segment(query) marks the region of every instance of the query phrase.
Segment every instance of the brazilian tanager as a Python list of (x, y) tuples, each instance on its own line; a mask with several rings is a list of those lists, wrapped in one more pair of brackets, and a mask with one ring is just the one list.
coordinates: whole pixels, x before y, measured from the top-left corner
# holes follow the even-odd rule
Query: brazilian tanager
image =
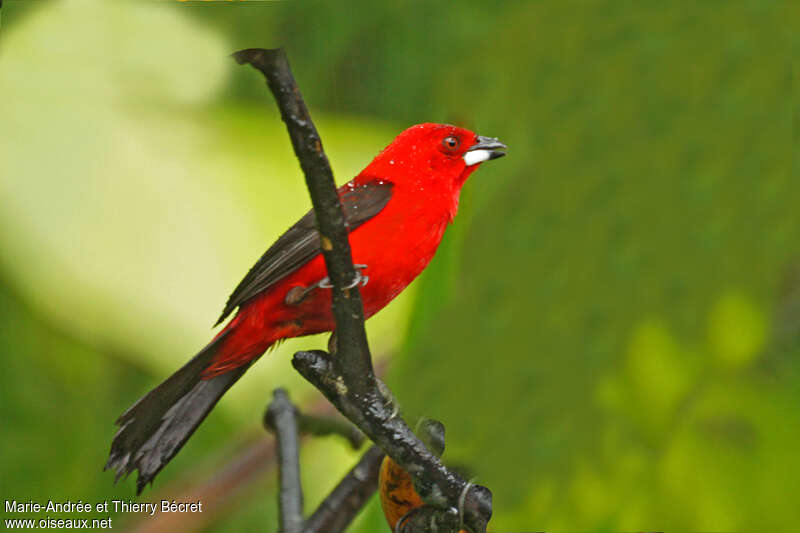
[[(218, 324), (236, 310), (236, 314), (208, 345), (166, 380), (137, 401), (119, 417), (106, 469), (115, 469), (117, 479), (138, 469), (137, 492), (142, 490), (183, 445), (221, 397), (268, 348), (283, 339), (335, 330), (335, 324), (331, 309), (331, 293), (312, 210), (280, 236), (251, 269), (229, 297)], [(338, 189), (347, 222), (353, 259), (359, 275), (365, 317), (369, 318), (384, 307), (423, 271), (439, 246), (444, 230), (457, 213), (460, 191), (466, 179), (482, 162), (504, 156), (506, 146), (498, 141), (455, 126), (426, 123), (407, 128), (356, 177)]]

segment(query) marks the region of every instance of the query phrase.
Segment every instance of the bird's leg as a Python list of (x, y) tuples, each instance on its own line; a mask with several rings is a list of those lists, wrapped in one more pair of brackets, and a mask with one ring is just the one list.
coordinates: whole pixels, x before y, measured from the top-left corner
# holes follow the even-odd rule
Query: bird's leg
[[(308, 287), (296, 286), (288, 291), (285, 298), (286, 305), (297, 305), (301, 303), (311, 291), (318, 288), (328, 289), (334, 287), (327, 276)], [(355, 272), (355, 276), (352, 282), (343, 289), (350, 289), (359, 285), (364, 286), (369, 282), (369, 276), (362, 274), (361, 271), (366, 269), (368, 265), (362, 264), (354, 264)]]

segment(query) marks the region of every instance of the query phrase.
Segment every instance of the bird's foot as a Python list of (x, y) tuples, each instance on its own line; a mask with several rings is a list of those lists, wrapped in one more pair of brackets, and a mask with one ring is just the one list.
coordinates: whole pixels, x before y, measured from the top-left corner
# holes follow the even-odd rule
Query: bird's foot
[[(342, 289), (351, 289), (359, 285), (366, 286), (369, 280), (369, 276), (362, 274), (362, 271), (369, 267), (365, 264), (354, 264), (355, 276), (351, 283)], [(319, 288), (330, 288), (334, 287), (327, 276), (310, 288), (318, 287)]]
[(460, 531), (458, 512), (455, 508), (442, 509), (426, 505), (414, 508), (401, 517), (397, 522), (394, 529), (394, 533), (409, 533), (417, 531), (426, 531), (442, 533)]
[[(306, 298), (311, 291), (318, 288), (329, 289), (333, 287), (328, 276), (308, 287), (300, 286), (295, 286), (287, 292), (285, 299), (286, 305), (298, 305)], [(364, 264), (354, 264), (355, 272), (355, 277), (351, 283), (344, 287), (344, 289), (351, 289), (359, 285), (366, 286), (370, 277), (362, 273), (368, 266)]]

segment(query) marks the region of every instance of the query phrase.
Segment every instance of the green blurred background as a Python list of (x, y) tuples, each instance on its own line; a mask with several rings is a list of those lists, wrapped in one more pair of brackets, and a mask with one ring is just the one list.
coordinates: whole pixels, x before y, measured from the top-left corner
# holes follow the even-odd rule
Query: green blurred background
[[(797, 81), (796, 5), (785, 2), (398, 2), (375, 5), (337, 2), (196, 3), (71, 1), (4, 2), (0, 35), (0, 350), (0, 487), (3, 499), (133, 499), (133, 482), (115, 485), (102, 470), (118, 414), (206, 343), (224, 299), (257, 257), (309, 204), (297, 163), (261, 75), (226, 58), (238, 48), (285, 46), (341, 183), (354, 175), (404, 127), (423, 121), (454, 122), (507, 142), (510, 155), (476, 172), (462, 193), (461, 210), (433, 263), (409, 291), (368, 324), (373, 351), (389, 364), (386, 379), (409, 417), (427, 415), (448, 426), (447, 460), (467, 466), (494, 494), (493, 530), (787, 530), (800, 521), (796, 497), (800, 475), (800, 204)], [(270, 446), (258, 424), (272, 388), (283, 384), (305, 406), (320, 396), (293, 373), (289, 361), (294, 349), (324, 347), (321, 337), (291, 341), (263, 360), (229, 394), (143, 499), (185, 495), (253, 446)], [(266, 469), (185, 530), (267, 531), (275, 529), (275, 472)], [(340, 441), (310, 441), (301, 456), (309, 512), (357, 457)], [(352, 529), (357, 532), (389, 531), (374, 500)], [(119, 515), (114, 527), (136, 526), (136, 517)]]

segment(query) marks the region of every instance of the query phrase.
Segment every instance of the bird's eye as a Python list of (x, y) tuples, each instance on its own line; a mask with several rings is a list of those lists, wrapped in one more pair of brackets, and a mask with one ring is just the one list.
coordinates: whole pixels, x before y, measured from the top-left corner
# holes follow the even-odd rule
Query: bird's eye
[(457, 150), (460, 145), (460, 139), (455, 136), (449, 136), (443, 139), (442, 144), (446, 151), (453, 152)]

